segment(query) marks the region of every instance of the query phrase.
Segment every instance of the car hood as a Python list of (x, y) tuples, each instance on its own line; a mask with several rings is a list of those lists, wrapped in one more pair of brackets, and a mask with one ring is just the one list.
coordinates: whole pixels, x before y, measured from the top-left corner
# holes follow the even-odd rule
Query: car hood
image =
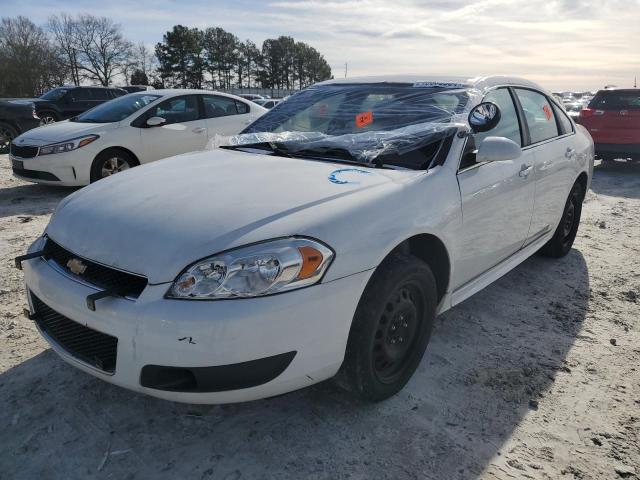
[(330, 221), (332, 213), (352, 205), (359, 192), (379, 190), (399, 182), (416, 172), (353, 167), (347, 165), (217, 149), (209, 151), (186, 154), (145, 165), (99, 181), (73, 194), (61, 202), (46, 231), (52, 239), (77, 255), (117, 268), (147, 276), (151, 284), (171, 281), (190, 263), (230, 248), (273, 238), (292, 235), (309, 235), (316, 232), (308, 227), (321, 220)]
[(118, 123), (111, 123), (107, 124), (99, 123), (82, 123), (78, 122), (62, 121), (33, 129), (28, 131), (16, 138), (15, 142), (19, 144), (32, 145), (39, 146), (48, 144), (61, 142), (67, 140), (90, 134), (97, 134), (117, 127)]

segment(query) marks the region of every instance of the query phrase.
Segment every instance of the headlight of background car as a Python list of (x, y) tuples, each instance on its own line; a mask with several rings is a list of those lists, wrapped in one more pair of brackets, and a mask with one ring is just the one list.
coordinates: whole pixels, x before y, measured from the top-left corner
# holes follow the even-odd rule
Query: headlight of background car
[(39, 149), (38, 155), (44, 155), (68, 152), (87, 145), (99, 138), (99, 135), (90, 135), (88, 136), (80, 137), (75, 139), (71, 139), (66, 141), (55, 144), (49, 145), (44, 146)]
[(335, 255), (327, 246), (310, 239), (293, 237), (285, 239), (270, 241), (232, 250), (201, 260), (187, 268), (175, 281), (167, 294), (168, 298), (193, 299), (217, 299), (260, 296), (287, 291), (315, 284), (320, 280)]

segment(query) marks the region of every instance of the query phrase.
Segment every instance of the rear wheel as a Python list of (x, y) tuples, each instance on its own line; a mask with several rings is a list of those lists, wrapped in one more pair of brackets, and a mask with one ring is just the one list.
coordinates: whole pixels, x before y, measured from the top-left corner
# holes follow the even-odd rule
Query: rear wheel
[(92, 183), (106, 177), (110, 176), (138, 165), (138, 163), (132, 155), (123, 150), (114, 150), (116, 149), (102, 152), (94, 159), (91, 169), (91, 175), (90, 182)]
[(358, 305), (353, 321), (343, 365), (339, 377), (339, 384), (366, 401), (378, 401), (386, 399), (401, 390), (413, 374), (422, 358), (429, 340), (434, 321), (437, 302), (436, 282), (429, 267), (416, 257), (395, 254), (380, 265), (369, 282)]
[(40, 125), (42, 126), (57, 122), (59, 119), (57, 115), (53, 112), (46, 111), (39, 113), (40, 121)]
[(18, 136), (18, 133), (14, 127), (5, 123), (0, 123), (0, 154), (8, 154), (10, 149), (10, 145), (13, 140)]
[(580, 221), (581, 215), (582, 203), (584, 196), (584, 190), (581, 184), (575, 183), (566, 202), (562, 217), (552, 238), (541, 248), (540, 253), (549, 257), (558, 258), (565, 256), (570, 250), (574, 242)]

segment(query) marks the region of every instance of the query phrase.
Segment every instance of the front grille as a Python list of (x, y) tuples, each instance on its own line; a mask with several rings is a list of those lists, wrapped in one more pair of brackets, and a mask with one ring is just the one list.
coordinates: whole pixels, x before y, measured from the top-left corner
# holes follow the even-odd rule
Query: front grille
[[(61, 268), (70, 274), (84, 281), (105, 290), (111, 290), (122, 296), (136, 298), (141, 294), (147, 284), (147, 280), (145, 277), (111, 268), (97, 263), (74, 254), (65, 249), (48, 237), (44, 250), (44, 258), (53, 261)], [(80, 261), (85, 268), (83, 272), (79, 273), (75, 273), (70, 269), (69, 264), (71, 260)]]
[(10, 152), (13, 156), (21, 158), (31, 158), (35, 157), (38, 153), (39, 148), (34, 146), (24, 145), (17, 145), (12, 142), (10, 146)]
[(72, 356), (83, 362), (103, 371), (111, 374), (115, 373), (118, 338), (97, 331), (75, 322), (56, 312), (31, 293), (32, 303), (35, 311), (34, 320), (42, 331)]

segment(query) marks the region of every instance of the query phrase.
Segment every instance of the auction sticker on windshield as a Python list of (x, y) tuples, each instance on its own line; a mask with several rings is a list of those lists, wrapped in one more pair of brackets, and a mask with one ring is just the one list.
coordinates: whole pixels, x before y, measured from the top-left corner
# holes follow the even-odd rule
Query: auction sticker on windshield
[(373, 121), (373, 113), (370, 111), (366, 111), (368, 112), (364, 112), (358, 113), (355, 117), (355, 123), (357, 128), (362, 128), (366, 126), (371, 124)]

